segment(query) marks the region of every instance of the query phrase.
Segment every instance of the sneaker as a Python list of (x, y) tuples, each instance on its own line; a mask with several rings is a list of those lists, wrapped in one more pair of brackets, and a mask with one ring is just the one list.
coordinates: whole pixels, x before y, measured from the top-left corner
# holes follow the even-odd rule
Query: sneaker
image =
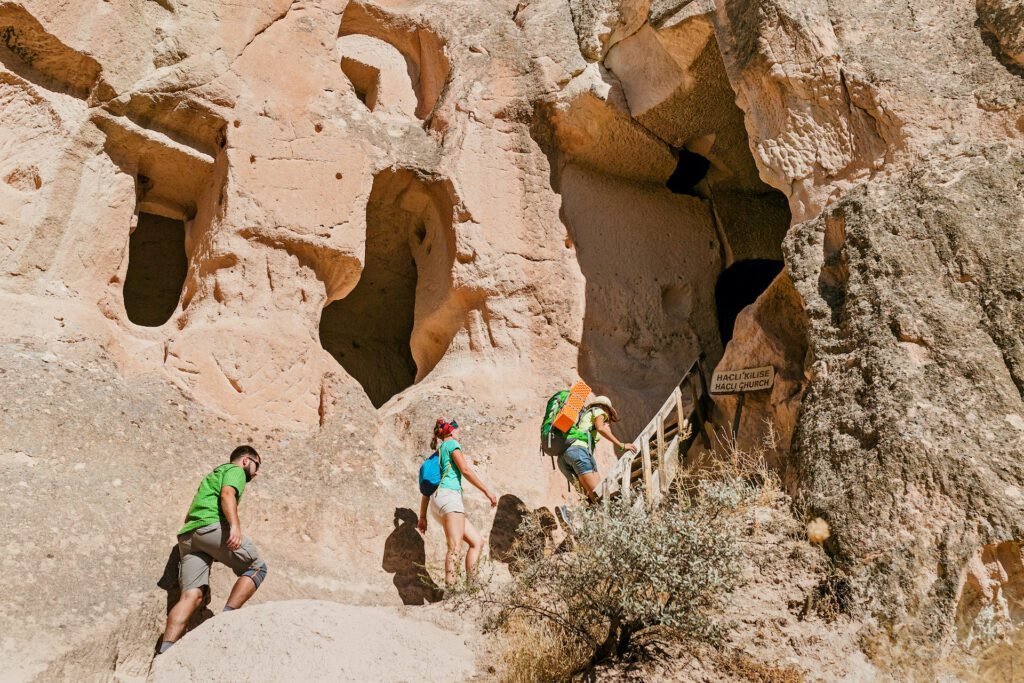
[(569, 534), (574, 535), (576, 531), (572, 514), (567, 505), (561, 505), (556, 507), (556, 515), (559, 521)]

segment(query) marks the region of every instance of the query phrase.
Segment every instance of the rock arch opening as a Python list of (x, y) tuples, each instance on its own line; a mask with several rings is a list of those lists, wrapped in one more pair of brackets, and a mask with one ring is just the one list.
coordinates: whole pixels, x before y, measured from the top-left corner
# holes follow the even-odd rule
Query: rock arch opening
[(340, 65), (342, 71), (351, 84), (356, 96), (369, 111), (386, 110), (412, 118), (416, 116), (417, 98), (405, 58), (394, 46), (383, 40), (362, 34), (341, 36), (337, 41), (338, 50), (342, 54)]
[[(433, 30), (406, 16), (391, 13), (388, 9), (354, 0), (345, 7), (339, 30), (339, 49), (346, 58), (378, 71), (380, 78), (380, 97), (388, 96), (389, 104), (393, 103), (405, 113), (406, 105), (404, 93), (411, 88), (412, 100), (408, 108), (410, 113), (421, 120), (429, 118), (449, 78), (450, 64), (445, 52), (445, 43)], [(360, 91), (369, 92), (356, 81), (366, 81), (358, 72), (352, 82), (358, 96)], [(352, 77), (342, 64), (346, 75)], [(404, 73), (398, 73), (404, 65)]]
[(111, 277), (111, 285), (119, 284), (127, 320), (137, 325), (150, 327), (163, 325), (172, 316), (180, 300), (183, 309), (187, 307), (195, 289), (195, 281), (187, 277), (191, 257), (203, 251), (195, 246), (207, 231), (220, 207), (228, 167), (224, 153), (226, 121), (201, 102), (181, 95), (130, 98), (107, 111), (95, 111), (91, 119), (105, 135), (104, 151), (123, 173), (134, 178), (136, 226), (131, 232), (126, 231), (127, 272)]
[(188, 269), (188, 259), (185, 247), (185, 225), (183, 221), (148, 213), (139, 213), (137, 226), (129, 238), (128, 268), (123, 287), (124, 307), (129, 320), (136, 325), (151, 327), (161, 326), (169, 320), (178, 306)]
[(715, 303), (720, 335), (723, 347), (731, 340), (736, 319), (740, 312), (746, 307), (751, 304), (767, 289), (782, 270), (784, 265), (783, 261), (771, 259), (750, 259), (734, 263), (723, 271), (717, 280), (715, 287)]
[(357, 97), (371, 112), (376, 108), (378, 98), (380, 78), (380, 70), (353, 58), (346, 57), (341, 60), (341, 69), (352, 84)]
[(363, 270), (354, 288), (348, 293), (334, 294), (322, 313), (319, 331), (321, 344), (364, 389), (372, 404), (378, 409), (397, 394), (425, 377), (442, 358), (464, 318), (452, 293), (451, 270), (454, 259), (453, 190), (448, 181), (422, 177), (411, 171), (389, 169), (376, 175), (366, 208), (367, 226)]
[[(590, 71), (591, 84), (547, 108), (549, 127), (535, 126), (535, 139), (550, 152), (553, 188), (563, 197), (561, 214), (586, 283), (586, 304), (579, 356), (579, 372), (596, 390), (617, 400), (626, 433), (640, 429), (698, 354), (705, 352), (709, 366), (715, 366), (732, 334), (733, 323), (746, 294), (726, 294), (731, 274), (719, 294), (719, 275), (737, 262), (772, 262), (775, 275), (782, 257), (781, 244), (791, 220), (786, 197), (762, 181), (715, 35), (709, 6), (689, 5), (686, 10), (661, 16), (652, 11), (647, 23), (628, 36), (605, 46), (600, 68)], [(769, 283), (758, 281), (752, 300)]]

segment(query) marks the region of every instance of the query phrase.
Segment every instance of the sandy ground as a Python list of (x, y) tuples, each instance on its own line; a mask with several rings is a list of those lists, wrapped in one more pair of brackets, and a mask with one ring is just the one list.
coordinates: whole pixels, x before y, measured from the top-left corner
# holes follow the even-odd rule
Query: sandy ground
[(299, 600), (264, 604), (217, 616), (186, 636), (168, 652), (155, 660), (149, 680), (155, 683), (190, 681), (228, 681), (239, 682), (282, 681), (405, 681), (441, 680), (464, 681), (477, 675), (476, 635), (456, 616), (437, 609), (353, 606), (321, 601)]

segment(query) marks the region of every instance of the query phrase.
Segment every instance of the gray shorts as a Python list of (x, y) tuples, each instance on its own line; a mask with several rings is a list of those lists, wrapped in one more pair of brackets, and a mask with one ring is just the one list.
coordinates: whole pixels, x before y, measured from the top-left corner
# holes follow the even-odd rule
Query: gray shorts
[(233, 551), (226, 548), (230, 529), (228, 523), (215, 523), (178, 536), (178, 545), (181, 559), (179, 566), (179, 580), (181, 591), (197, 589), (209, 585), (210, 567), (215, 560), (231, 568), (237, 577), (251, 570), (257, 570), (265, 566), (257, 550), (248, 537), (243, 536), (241, 547)]

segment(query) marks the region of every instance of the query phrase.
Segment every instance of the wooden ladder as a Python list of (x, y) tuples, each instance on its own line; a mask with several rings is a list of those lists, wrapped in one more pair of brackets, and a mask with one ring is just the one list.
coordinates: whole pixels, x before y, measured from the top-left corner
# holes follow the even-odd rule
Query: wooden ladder
[(658, 505), (679, 473), (681, 461), (699, 433), (706, 447), (710, 448), (711, 443), (705, 427), (710, 405), (710, 397), (703, 365), (705, 354), (701, 353), (694, 361), (655, 416), (633, 441), (639, 450), (636, 454), (627, 450), (598, 486), (595, 492), (600, 500), (606, 504), (619, 495), (627, 505), (635, 499), (634, 505), (645, 505), (649, 511)]

